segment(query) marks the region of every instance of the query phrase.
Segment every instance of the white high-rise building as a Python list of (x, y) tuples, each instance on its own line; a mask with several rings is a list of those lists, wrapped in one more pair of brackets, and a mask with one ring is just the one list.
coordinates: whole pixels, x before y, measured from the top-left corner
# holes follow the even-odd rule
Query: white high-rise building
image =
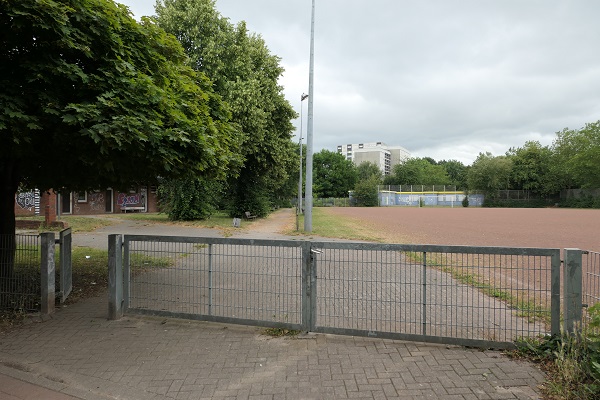
[(365, 143), (341, 145), (337, 146), (337, 152), (346, 156), (347, 159), (352, 161), (357, 166), (363, 162), (371, 162), (379, 166), (384, 175), (389, 175), (394, 165), (401, 163), (411, 157), (410, 152), (401, 146), (389, 146), (382, 142), (373, 142), (371, 143)]

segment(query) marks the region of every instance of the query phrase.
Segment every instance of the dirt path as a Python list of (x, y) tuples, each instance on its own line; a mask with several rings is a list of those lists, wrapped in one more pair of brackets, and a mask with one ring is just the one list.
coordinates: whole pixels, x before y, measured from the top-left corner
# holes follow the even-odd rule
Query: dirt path
[(269, 215), (267, 218), (259, 219), (252, 223), (247, 229), (249, 231), (254, 234), (272, 235), (271, 234), (283, 235), (295, 229), (295, 209), (284, 208), (276, 211)]

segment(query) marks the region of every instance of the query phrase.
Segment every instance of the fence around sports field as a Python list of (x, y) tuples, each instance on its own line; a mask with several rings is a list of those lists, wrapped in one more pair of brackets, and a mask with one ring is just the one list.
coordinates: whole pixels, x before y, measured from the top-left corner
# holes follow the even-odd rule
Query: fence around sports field
[[(0, 235), (0, 246), (3, 256), (0, 262), (0, 309), (22, 312), (40, 312), (47, 315), (54, 311), (56, 298), (62, 303), (66, 300), (72, 289), (72, 274), (71, 251), (72, 236), (71, 229), (67, 228), (59, 233), (58, 240), (53, 232), (34, 234)], [(60, 247), (60, 262), (57, 269), (55, 262), (55, 247), (57, 243)]]
[(581, 250), (565, 249), (564, 281), (561, 285), (560, 249), (380, 244), (366, 243), (151, 236), (135, 235), (109, 235), (109, 309), (111, 318), (118, 318), (123, 312), (136, 313), (318, 332), (487, 347), (512, 347), (515, 340), (560, 333), (562, 317), (565, 328), (570, 329), (581, 319), (581, 309), (577, 312), (577, 270), (582, 271)]
[[(600, 252), (588, 251), (582, 251), (581, 253), (582, 261), (581, 280), (582, 284), (581, 291), (581, 296), (575, 296), (574, 308), (578, 308), (582, 310), (583, 323), (586, 324), (590, 322), (591, 316), (588, 310), (592, 307), (600, 303)], [(581, 298), (581, 304), (577, 303), (577, 299)], [(577, 275), (576, 282), (578, 282), (579, 278)], [(577, 287), (573, 290), (577, 291), (579, 288)]]

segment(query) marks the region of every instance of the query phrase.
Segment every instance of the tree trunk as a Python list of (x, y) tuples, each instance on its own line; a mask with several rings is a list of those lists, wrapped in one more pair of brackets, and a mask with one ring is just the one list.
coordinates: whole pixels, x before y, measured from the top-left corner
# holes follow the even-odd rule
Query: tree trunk
[(9, 277), (13, 274), (15, 253), (15, 195), (18, 188), (19, 179), (15, 161), (13, 160), (0, 159), (0, 277)]

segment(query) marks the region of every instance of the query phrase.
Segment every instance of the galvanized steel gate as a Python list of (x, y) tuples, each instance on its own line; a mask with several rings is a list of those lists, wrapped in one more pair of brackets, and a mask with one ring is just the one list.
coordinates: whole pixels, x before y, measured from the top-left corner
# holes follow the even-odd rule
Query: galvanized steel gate
[(558, 333), (560, 329), (560, 250), (550, 249), (379, 244), (357, 243), (124, 235), (110, 235), (109, 240), (109, 277), (111, 318), (126, 312), (311, 331), (487, 347), (510, 347), (516, 338)]

